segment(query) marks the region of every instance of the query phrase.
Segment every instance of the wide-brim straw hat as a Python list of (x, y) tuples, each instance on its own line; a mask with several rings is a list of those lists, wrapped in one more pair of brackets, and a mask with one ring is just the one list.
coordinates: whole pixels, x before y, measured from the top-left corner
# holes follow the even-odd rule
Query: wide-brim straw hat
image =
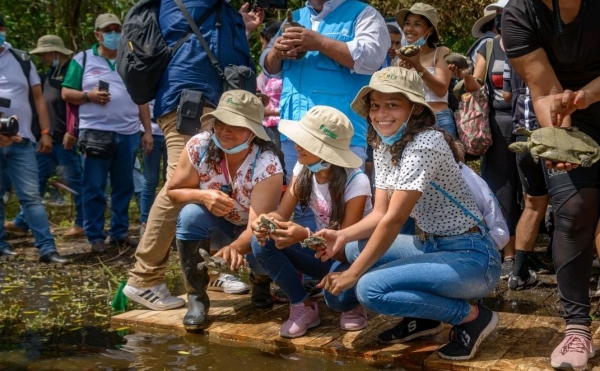
[(416, 72), (400, 67), (388, 67), (376, 72), (372, 77), (368, 86), (361, 88), (354, 100), (351, 104), (351, 108), (362, 117), (367, 118), (369, 114), (369, 94), (373, 91), (377, 91), (383, 93), (402, 93), (410, 102), (420, 104), (430, 111), (435, 120), (435, 112), (427, 103), (425, 99), (425, 93), (422, 79)]
[(264, 116), (264, 107), (261, 101), (256, 95), (244, 90), (231, 90), (226, 92), (221, 96), (217, 108), (213, 111), (203, 115), (200, 119), (203, 129), (206, 129), (213, 125), (215, 119), (225, 124), (233, 126), (247, 128), (253, 132), (257, 137), (266, 141), (270, 140), (262, 124)]
[(472, 29), (472, 36), (475, 38), (480, 38), (484, 36), (484, 34), (481, 30), (482, 27), (486, 24), (495, 19), (496, 14), (496, 10), (484, 10), (484, 16), (477, 20), (473, 26)]
[(340, 111), (332, 107), (324, 106), (314, 106), (298, 121), (287, 120), (283, 119), (279, 121), (279, 131), (295, 143), (307, 151), (328, 163), (342, 167), (349, 168), (359, 168), (362, 164), (362, 159), (355, 154), (350, 149), (350, 145), (354, 132), (352, 124), (346, 115)]
[(438, 28), (439, 20), (439, 15), (436, 9), (432, 6), (427, 4), (421, 3), (416, 3), (411, 6), (410, 10), (406, 8), (400, 10), (396, 14), (396, 20), (402, 29), (403, 28), (406, 18), (409, 14), (415, 14), (420, 15), (428, 19), (433, 26), (436, 32), (439, 36)]
[(72, 50), (66, 48), (63, 41), (59, 36), (53, 35), (46, 35), (39, 38), (37, 42), (37, 47), (29, 52), (31, 54), (39, 54), (49, 52), (57, 52), (61, 53), (65, 55), (69, 55), (74, 54)]
[(485, 7), (485, 10), (492, 10), (494, 11), (504, 9), (504, 8), (508, 3), (509, 0), (500, 0), (495, 3), (490, 4)]

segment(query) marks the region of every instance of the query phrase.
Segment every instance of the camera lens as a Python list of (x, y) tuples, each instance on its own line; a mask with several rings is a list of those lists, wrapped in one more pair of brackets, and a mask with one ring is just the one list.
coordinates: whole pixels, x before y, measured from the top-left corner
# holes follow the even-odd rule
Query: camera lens
[(14, 136), (18, 134), (19, 129), (19, 125), (18, 120), (14, 117), (10, 117), (6, 118), (0, 118), (0, 134), (6, 136)]

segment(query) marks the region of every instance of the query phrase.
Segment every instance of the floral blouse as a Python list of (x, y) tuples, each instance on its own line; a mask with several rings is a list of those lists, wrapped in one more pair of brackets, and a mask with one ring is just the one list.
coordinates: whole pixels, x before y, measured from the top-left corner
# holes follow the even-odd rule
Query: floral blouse
[(223, 185), (231, 184), (232, 192), (231, 196), (234, 202), (234, 206), (231, 212), (223, 217), (234, 225), (244, 226), (248, 223), (252, 189), (260, 182), (276, 174), (283, 173), (281, 164), (277, 156), (272, 151), (260, 152), (258, 145), (253, 145), (246, 159), (236, 172), (229, 177), (222, 167), (223, 162), (209, 166), (206, 162), (205, 152), (211, 137), (211, 132), (203, 132), (191, 138), (186, 145), (186, 149), (189, 158), (200, 179), (199, 189), (206, 190), (220, 190)]

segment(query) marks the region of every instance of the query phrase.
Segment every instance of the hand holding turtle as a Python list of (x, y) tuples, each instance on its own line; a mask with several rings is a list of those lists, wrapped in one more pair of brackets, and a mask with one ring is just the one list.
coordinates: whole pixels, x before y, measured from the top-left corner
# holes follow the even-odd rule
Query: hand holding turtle
[(589, 107), (589, 105), (593, 103), (591, 95), (587, 90), (580, 90), (575, 92), (567, 89), (561, 93), (555, 95), (550, 111), (551, 121), (553, 126), (561, 126), (565, 117), (571, 114), (578, 109), (585, 109)]
[(282, 42), (286, 39), (282, 35), (276, 39), (274, 44), (271, 53), (274, 53), (275, 58), (282, 60), (287, 59), (291, 59), (295, 60), (297, 55), (297, 51), (290, 51), (294, 48), (292, 45), (288, 45)]
[(468, 68), (466, 69), (461, 69), (457, 66), (454, 64), (448, 64), (448, 67), (449, 69), (456, 78), (461, 79), (470, 74), (470, 72)]
[(404, 68), (413, 68), (417, 71), (420, 71), (424, 69), (421, 63), (420, 58), (420, 48), (411, 45), (399, 48), (397, 54), (400, 61), (405, 63), (408, 67)]
[(323, 229), (315, 233), (315, 235), (324, 238), (326, 243), (326, 250), (318, 251), (314, 256), (324, 262), (336, 255), (339, 251), (343, 251), (346, 245), (346, 241), (345, 237), (342, 232), (338, 230), (328, 229)]
[(243, 255), (238, 252), (238, 250), (230, 245), (227, 245), (217, 252), (213, 257), (220, 257), (230, 264), (230, 270), (237, 271), (240, 267), (244, 266), (245, 268), (246, 263)]
[(315, 31), (302, 27), (289, 27), (282, 34), (283, 37), (282, 44), (292, 48), (287, 54), (290, 55), (294, 55), (294, 59), (300, 59), (295, 56), (303, 55), (308, 51), (314, 51), (319, 50), (322, 44), (321, 40), (324, 36)]
[(267, 214), (261, 214), (249, 225), (253, 233), (256, 237), (260, 245), (264, 246), (271, 233), (278, 228), (278, 223)]
[(286, 222), (282, 221), (278, 222), (279, 228), (274, 231), (271, 235), (275, 243), (275, 246), (279, 249), (283, 249), (288, 247), (294, 244), (302, 241), (308, 237), (308, 232), (306, 228), (301, 226), (296, 223), (290, 221)]

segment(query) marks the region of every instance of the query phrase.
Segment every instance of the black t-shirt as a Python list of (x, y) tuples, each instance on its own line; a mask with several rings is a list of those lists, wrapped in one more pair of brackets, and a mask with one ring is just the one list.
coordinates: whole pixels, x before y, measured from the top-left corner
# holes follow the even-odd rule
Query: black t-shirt
[(62, 142), (64, 135), (66, 132), (66, 103), (61, 97), (61, 89), (62, 83), (68, 69), (70, 62), (70, 60), (65, 63), (57, 74), (55, 69), (51, 68), (48, 72), (43, 85), (43, 94), (48, 108), (51, 130), (51, 135), (54, 142)]
[[(492, 42), (493, 47), (487, 72), (486, 83), (490, 100), (490, 104), (492, 108), (502, 114), (511, 114), (511, 104), (505, 101), (502, 94), (503, 86), (503, 78), (505, 54), (500, 45), (500, 38), (496, 37)], [(485, 59), (486, 53), (487, 42), (482, 44), (478, 51)]]
[[(600, 76), (600, 0), (582, 0), (579, 13), (574, 21), (563, 26), (563, 34), (558, 37), (553, 22), (553, 12), (540, 0), (522, 0), (512, 1), (504, 8), (502, 19), (503, 41), (507, 56), (511, 58), (521, 57), (541, 48), (545, 51), (559, 81), (564, 89), (578, 90), (596, 78)], [(600, 115), (600, 102), (592, 105), (587, 109), (576, 111), (573, 115), (573, 119), (598, 119)]]

